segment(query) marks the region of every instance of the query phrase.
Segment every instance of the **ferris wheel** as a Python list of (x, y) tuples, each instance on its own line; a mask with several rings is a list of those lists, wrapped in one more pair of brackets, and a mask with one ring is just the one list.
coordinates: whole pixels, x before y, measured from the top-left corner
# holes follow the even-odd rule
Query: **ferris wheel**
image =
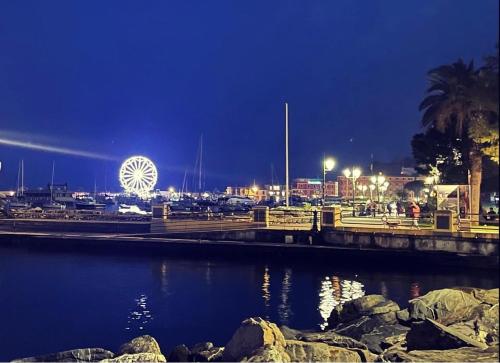
[(121, 166), (119, 174), (120, 182), (125, 191), (132, 194), (136, 194), (142, 197), (146, 197), (156, 184), (158, 175), (156, 167), (150, 159), (142, 156), (133, 156), (124, 161)]

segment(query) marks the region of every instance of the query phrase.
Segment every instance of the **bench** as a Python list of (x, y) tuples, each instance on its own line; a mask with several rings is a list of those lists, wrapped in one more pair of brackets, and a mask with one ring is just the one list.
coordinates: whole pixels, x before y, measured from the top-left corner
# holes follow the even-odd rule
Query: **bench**
[(385, 225), (390, 229), (394, 229), (401, 225), (401, 220), (395, 219), (397, 220), (390, 220), (386, 218), (388, 217), (383, 217), (382, 220), (384, 224)]

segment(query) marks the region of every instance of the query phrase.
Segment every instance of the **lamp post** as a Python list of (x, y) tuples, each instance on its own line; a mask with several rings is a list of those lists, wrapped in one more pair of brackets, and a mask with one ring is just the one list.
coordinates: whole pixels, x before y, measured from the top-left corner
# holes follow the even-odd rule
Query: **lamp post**
[(378, 174), (380, 175), (372, 176), (370, 179), (374, 188), (372, 189), (376, 189), (377, 195), (377, 200), (378, 208), (380, 208), (380, 204), (381, 200), (380, 201), (381, 190), (385, 183), (388, 183), (385, 187), (386, 190), (389, 184), (386, 180), (385, 176), (380, 173)]
[(325, 159), (324, 157), (323, 162), (323, 176), (322, 199), (322, 203), (323, 207), (325, 205), (326, 189), (326, 173), (333, 170), (335, 166), (335, 161), (333, 158), (329, 158)]
[(355, 216), (355, 197), (356, 181), (361, 175), (361, 170), (362, 169), (353, 167), (350, 169), (348, 168), (343, 171), (344, 176), (348, 179), (352, 179), (352, 188), (353, 194), (352, 198), (353, 204), (353, 209), (352, 213), (354, 218)]
[(362, 185), (358, 185), (358, 190), (361, 191), (363, 199), (365, 198), (365, 193), (368, 188), (368, 186), (364, 184)]
[(373, 191), (375, 190), (375, 186), (374, 184), (370, 184), (369, 186), (370, 196), (370, 201), (373, 202)]

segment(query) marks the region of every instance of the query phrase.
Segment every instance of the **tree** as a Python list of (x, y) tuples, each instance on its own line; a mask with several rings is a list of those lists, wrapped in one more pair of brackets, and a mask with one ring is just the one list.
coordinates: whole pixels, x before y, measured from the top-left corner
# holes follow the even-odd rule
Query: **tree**
[(426, 132), (414, 135), (411, 142), (412, 150), (417, 172), (422, 175), (429, 175), (432, 169), (437, 167), (439, 173), (441, 183), (458, 184), (467, 184), (467, 173), (469, 165), (467, 143), (456, 137), (453, 128), (449, 128), (444, 132), (439, 131), (434, 127), (429, 127)]
[(418, 108), (423, 112), (422, 123), (425, 128), (434, 127), (439, 131), (444, 132), (450, 127), (454, 128), (456, 137), (469, 143), (468, 148), (468, 156), (470, 163), (471, 202), (472, 210), (472, 221), (477, 223), (479, 219), (480, 205), (480, 189), (482, 174), (482, 159), (485, 155), (498, 162), (498, 102), (496, 97), (498, 93), (498, 71), (491, 66), (486, 66), (475, 71), (472, 60), (468, 65), (460, 59), (451, 65), (444, 65), (428, 71), (430, 86), (427, 90), (427, 95)]

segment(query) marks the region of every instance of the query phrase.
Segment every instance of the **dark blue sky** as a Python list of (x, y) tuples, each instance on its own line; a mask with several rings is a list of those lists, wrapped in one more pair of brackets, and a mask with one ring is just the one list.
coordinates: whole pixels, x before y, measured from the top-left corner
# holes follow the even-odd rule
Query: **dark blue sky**
[[(290, 1), (0, 1), (0, 137), (101, 153), (120, 160), (137, 153), (147, 155), (159, 165), (159, 188), (181, 184), (185, 168), (193, 169), (200, 135), (204, 135), (204, 155), (207, 189), (233, 184), (270, 182), (271, 162), (283, 183), (283, 135), (284, 101), (290, 104), (291, 177), (319, 175), (321, 170), (321, 158), (324, 152), (337, 158), (341, 168), (352, 163), (366, 164), (372, 152), (377, 160), (390, 160), (410, 155), (410, 137), (420, 129), (418, 106), (426, 86), (425, 74), (430, 68), (462, 58), (479, 60), (493, 50), (498, 37), (498, 0), (438, 0)], [(39, 187), (50, 180), (52, 160), (56, 162), (56, 182), (68, 181), (74, 189), (93, 186), (95, 177), (99, 188), (103, 187), (106, 173), (108, 187), (118, 187), (117, 177), (119, 162), (88, 159), (0, 145), (0, 189), (15, 186), (19, 158), (25, 160), (26, 184)]]

